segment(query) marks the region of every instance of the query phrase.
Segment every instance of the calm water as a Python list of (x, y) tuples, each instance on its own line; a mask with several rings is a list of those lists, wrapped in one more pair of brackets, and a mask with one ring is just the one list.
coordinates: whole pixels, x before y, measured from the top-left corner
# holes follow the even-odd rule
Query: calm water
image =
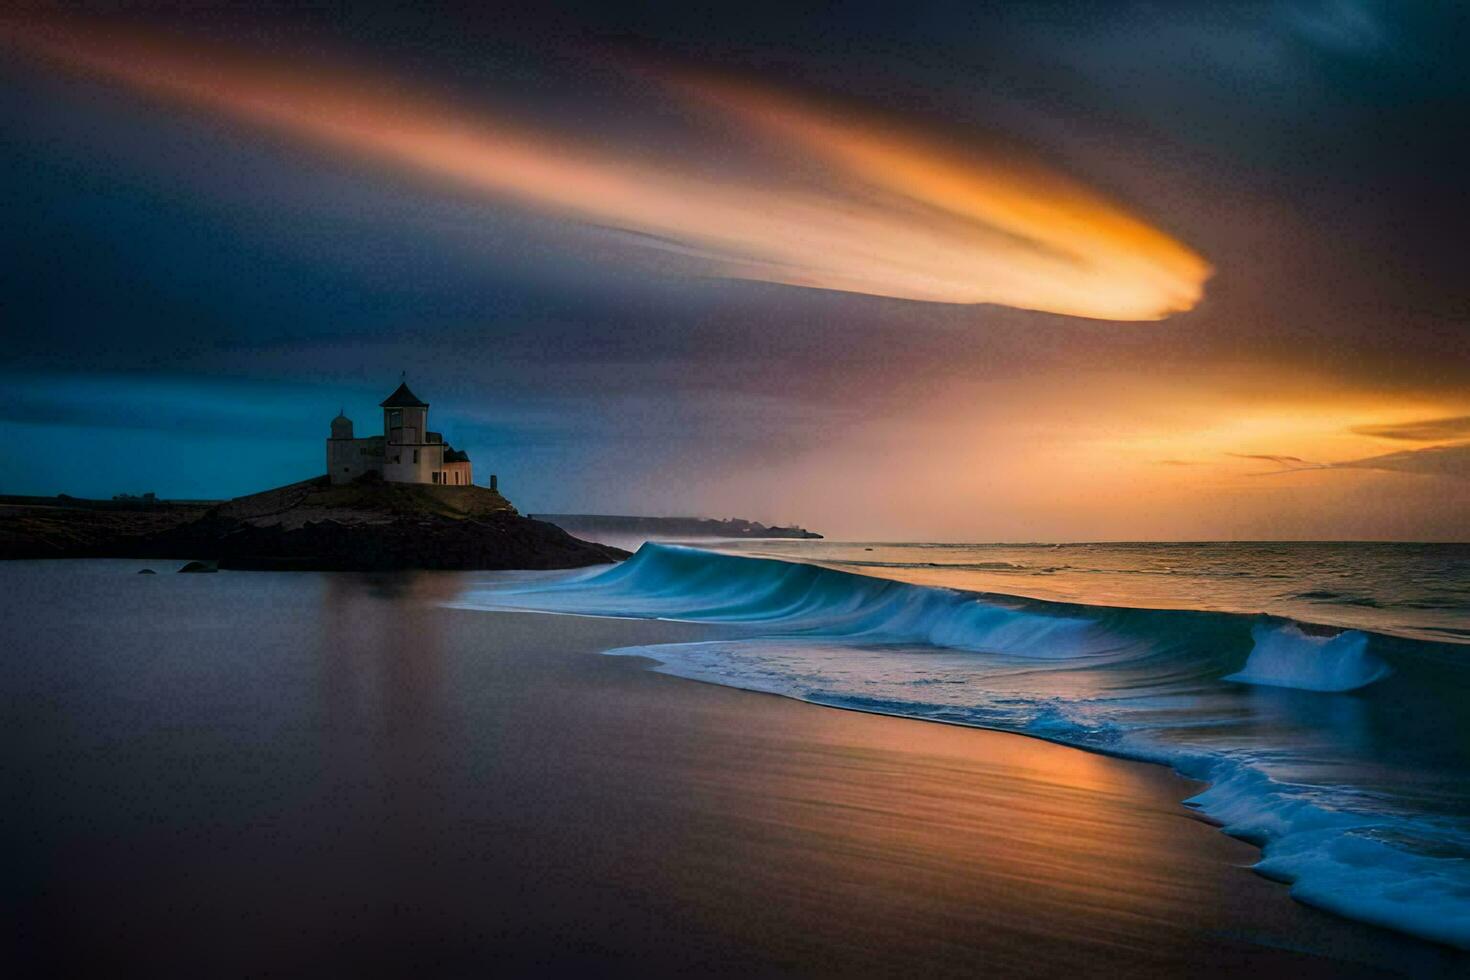
[[(675, 819), (660, 802), (697, 798), (698, 786), (626, 772), (617, 704), (601, 709), (621, 665), (598, 663), (597, 650), (647, 634), (647, 624), (568, 620), (553, 635), (526, 619), (488, 623), (442, 607), (474, 578), (466, 572), (379, 575), (249, 572), (173, 575), (180, 561), (0, 561), (0, 783), (3, 788), (0, 977), (452, 977), (589, 973), (626, 961), (662, 974), (699, 965), (700, 923), (654, 886), (651, 899), (619, 884), (624, 864), (647, 868), (667, 841), (630, 817), (645, 806), (655, 826)], [(623, 808), (623, 819), (607, 819), (607, 800)], [(701, 737), (696, 724), (681, 731), (689, 743)]]
[(483, 585), (456, 605), (725, 623), (743, 628), (741, 638), (614, 650), (653, 658), (669, 673), (831, 705), (1015, 731), (1122, 756), (1160, 762), (1211, 785), (1191, 802), (1233, 833), (1264, 845), (1261, 873), (1293, 884), (1293, 895), (1344, 915), (1470, 949), (1470, 546), (1373, 544), (899, 545), (767, 541), (720, 545), (722, 551), (650, 543), (620, 567)]

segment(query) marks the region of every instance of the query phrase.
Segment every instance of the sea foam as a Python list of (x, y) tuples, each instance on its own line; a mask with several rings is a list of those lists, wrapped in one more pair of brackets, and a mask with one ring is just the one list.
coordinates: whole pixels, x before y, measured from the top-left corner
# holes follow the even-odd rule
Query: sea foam
[(830, 705), (1009, 730), (1173, 767), (1210, 787), (1188, 802), (1263, 849), (1258, 871), (1291, 884), (1293, 896), (1340, 914), (1470, 950), (1470, 820), (1466, 819), (1467, 760), (1453, 748), (1470, 737), (1462, 707), (1470, 687), (1456, 650), (1350, 629), (1330, 635), (1280, 618), (1215, 612), (1088, 607), (925, 587), (806, 564), (649, 543), (627, 562), (602, 572), (494, 585), (464, 596), (456, 605), (721, 623), (721, 636), (707, 641), (607, 651), (653, 658), (668, 673)]
[(1325, 692), (1345, 692), (1364, 687), (1387, 676), (1392, 669), (1368, 651), (1368, 636), (1361, 631), (1349, 630), (1333, 635), (1310, 635), (1294, 624), (1276, 626), (1257, 624), (1252, 630), (1254, 645), (1244, 669), (1224, 677), (1226, 681)]

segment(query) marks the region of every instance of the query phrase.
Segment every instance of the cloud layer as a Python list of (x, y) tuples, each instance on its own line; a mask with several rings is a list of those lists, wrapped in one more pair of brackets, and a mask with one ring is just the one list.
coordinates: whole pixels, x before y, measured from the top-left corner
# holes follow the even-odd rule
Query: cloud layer
[(975, 150), (944, 146), (927, 137), (769, 89), (710, 79), (665, 77), (662, 83), (718, 108), (753, 138), (771, 143), (797, 172), (816, 168), (830, 179), (809, 187), (776, 167), (751, 174), (695, 168), (677, 144), (656, 156), (630, 152), (636, 137), (617, 132), (593, 145), (552, 126), (529, 126), (445, 102), (406, 94), (388, 78), (336, 72), (153, 36), (64, 25), (30, 26), (0, 33), (53, 62), (157, 96), (209, 109), (362, 158), (391, 164), (563, 219), (630, 232), (647, 247), (673, 252), (716, 275), (932, 302), (1000, 305), (1100, 319), (1151, 321), (1195, 306), (1211, 269), (1201, 257), (1135, 216), (1058, 172)]
[(1399, 423), (1354, 426), (1351, 431), (1357, 434), (1402, 441), (1434, 442), (1470, 438), (1470, 415)]

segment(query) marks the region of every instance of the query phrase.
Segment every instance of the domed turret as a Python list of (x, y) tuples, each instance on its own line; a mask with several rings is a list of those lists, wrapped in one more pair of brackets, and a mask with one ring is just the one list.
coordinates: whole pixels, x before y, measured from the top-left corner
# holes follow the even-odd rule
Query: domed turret
[(353, 438), (353, 422), (340, 411), (339, 415), (332, 420), (331, 425), (331, 439), (345, 439), (349, 440)]

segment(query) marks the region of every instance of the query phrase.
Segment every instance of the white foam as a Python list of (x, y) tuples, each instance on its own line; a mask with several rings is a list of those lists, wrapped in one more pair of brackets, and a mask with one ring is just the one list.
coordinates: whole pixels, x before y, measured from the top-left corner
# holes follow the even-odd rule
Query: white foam
[(1368, 651), (1368, 637), (1362, 632), (1351, 630), (1332, 636), (1309, 635), (1293, 624), (1274, 626), (1260, 624), (1252, 628), (1254, 646), (1243, 669), (1223, 679), (1234, 682), (1325, 692), (1344, 692), (1361, 688), (1387, 676), (1392, 669)]
[(1430, 828), (1422, 824), (1410, 829), (1400, 817), (1346, 812), (1309, 797), (1300, 788), (1278, 783), (1251, 767), (1216, 766), (1211, 787), (1189, 801), (1220, 821), (1228, 834), (1262, 842), (1263, 856), (1254, 869), (1267, 876), (1291, 884), (1294, 898), (1338, 914), (1470, 950), (1470, 864), (1463, 859), (1419, 853), (1383, 839), (1412, 836), (1423, 839)]
[[(1387, 691), (1346, 698), (1242, 698), (1240, 689), (1219, 682), (1249, 637), (1253, 646), (1243, 667), (1223, 679), (1236, 683), (1319, 692), (1356, 691), (1393, 673), (1362, 631), (1317, 636), (1283, 620), (1253, 621), (1241, 616), (1114, 609), (1096, 612), (1006, 602), (947, 589), (874, 579), (814, 566), (647, 544), (634, 559), (607, 571), (489, 589), (461, 600), (463, 605), (687, 620), (740, 626), (723, 639), (607, 651), (652, 658), (665, 673), (837, 706), (1010, 730), (1168, 765), (1211, 786), (1190, 802), (1263, 849), (1258, 871), (1291, 884), (1296, 898), (1341, 914), (1470, 950), (1470, 832), (1462, 819), (1415, 810), (1414, 801), (1375, 796), (1371, 778), (1355, 785), (1353, 753), (1329, 779), (1318, 776), (1323, 763), (1335, 762), (1334, 739), (1370, 738), (1357, 717), (1317, 719), (1321, 708), (1354, 708)], [(1415, 679), (1411, 662), (1399, 664), (1407, 689)]]

